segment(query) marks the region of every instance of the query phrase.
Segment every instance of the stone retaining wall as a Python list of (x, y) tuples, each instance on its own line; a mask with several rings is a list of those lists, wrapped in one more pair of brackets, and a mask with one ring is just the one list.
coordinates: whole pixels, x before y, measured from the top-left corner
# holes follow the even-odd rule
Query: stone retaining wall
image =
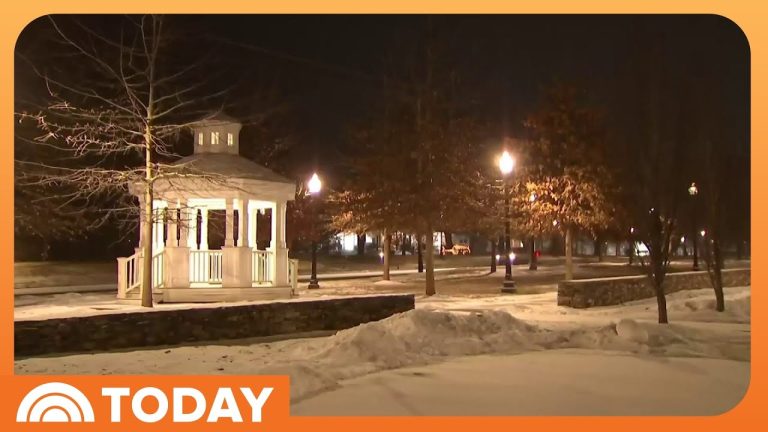
[(415, 308), (415, 297), (411, 294), (397, 295), (363, 296), (328, 299), (281, 301), (242, 305), (123, 313), (30, 321), (16, 321), (14, 327), (15, 356), (30, 356), (57, 353), (96, 351), (243, 338), (278, 335), (304, 332), (341, 330), (367, 322), (379, 320)]
[[(558, 285), (558, 305), (580, 308), (621, 304), (629, 301), (656, 297), (651, 283), (645, 275), (637, 276), (561, 281)], [(709, 276), (706, 271), (693, 272), (670, 273), (666, 275), (664, 284), (666, 293), (684, 290), (711, 288)], [(725, 269), (722, 274), (724, 287), (745, 286), (750, 285), (750, 269)]]

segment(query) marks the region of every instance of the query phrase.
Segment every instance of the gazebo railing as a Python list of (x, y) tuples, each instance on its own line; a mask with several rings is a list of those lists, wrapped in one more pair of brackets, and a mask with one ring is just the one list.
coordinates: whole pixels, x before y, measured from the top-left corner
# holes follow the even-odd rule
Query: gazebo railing
[(190, 283), (211, 283), (218, 284), (222, 282), (223, 274), (223, 252), (220, 250), (192, 250), (190, 253)]
[[(141, 284), (142, 267), (141, 258), (141, 250), (130, 257), (123, 257), (117, 258), (118, 266), (118, 298), (126, 298), (127, 294), (139, 288)], [(153, 255), (152, 260), (152, 288), (162, 288), (164, 284), (164, 251), (160, 250)]]
[(258, 284), (264, 284), (272, 282), (271, 269), (272, 251), (258, 250), (254, 249), (252, 252), (252, 282)]

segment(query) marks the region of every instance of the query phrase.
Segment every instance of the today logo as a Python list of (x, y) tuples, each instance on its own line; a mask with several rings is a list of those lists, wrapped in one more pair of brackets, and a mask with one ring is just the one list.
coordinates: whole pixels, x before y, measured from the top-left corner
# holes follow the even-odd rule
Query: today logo
[[(261, 423), (263, 410), (273, 391), (273, 387), (262, 387), (257, 395), (251, 387), (218, 387), (211, 402), (204, 392), (192, 387), (172, 387), (169, 394), (161, 388), (149, 386), (140, 388), (134, 392), (128, 386), (101, 387), (101, 397), (108, 399), (109, 421), (115, 423), (125, 421), (124, 412), (128, 412), (137, 420), (144, 423), (154, 423), (168, 419), (175, 423), (188, 423), (202, 421), (209, 423), (215, 423), (223, 420), (236, 423), (250, 422)], [(71, 385), (59, 382), (50, 382), (38, 386), (28, 392), (19, 405), (16, 415), (16, 421), (20, 423), (50, 423), (77, 422), (94, 423), (96, 419), (91, 401), (78, 389)]]

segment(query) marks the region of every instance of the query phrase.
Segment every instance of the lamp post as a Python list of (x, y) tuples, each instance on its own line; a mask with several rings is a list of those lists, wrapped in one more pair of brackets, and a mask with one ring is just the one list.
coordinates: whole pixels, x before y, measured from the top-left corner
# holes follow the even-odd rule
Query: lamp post
[(512, 264), (513, 256), (511, 248), (510, 233), (510, 203), (508, 191), (508, 178), (514, 168), (515, 162), (509, 152), (505, 150), (499, 160), (499, 168), (503, 177), (503, 189), (505, 208), (505, 250), (506, 256), (505, 275), (502, 290), (503, 293), (516, 293), (515, 284), (512, 278)]
[[(529, 270), (537, 270), (537, 257), (535, 247), (535, 236), (531, 235), (530, 253), (530, 257)], [(536, 201), (537, 197), (536, 193), (532, 191), (529, 197), (529, 202), (532, 203)]]
[(698, 193), (698, 189), (695, 183), (696, 182), (692, 182), (688, 189), (688, 192), (691, 198), (691, 210), (692, 230), (693, 234), (692, 238), (693, 246), (693, 264), (692, 271), (699, 271), (698, 256), (698, 239), (696, 235), (697, 226), (696, 215), (696, 197)]
[[(311, 205), (313, 206), (312, 217), (311, 221), (312, 225), (311, 256), (311, 275), (308, 286), (308, 289), (315, 289), (319, 288), (319, 283), (317, 277), (317, 259), (316, 254), (317, 250), (316, 229), (317, 225), (316, 218), (316, 214), (314, 206), (316, 203), (312, 202)], [(315, 172), (307, 183), (309, 196), (312, 197), (316, 196), (320, 191), (322, 187), (322, 183)]]

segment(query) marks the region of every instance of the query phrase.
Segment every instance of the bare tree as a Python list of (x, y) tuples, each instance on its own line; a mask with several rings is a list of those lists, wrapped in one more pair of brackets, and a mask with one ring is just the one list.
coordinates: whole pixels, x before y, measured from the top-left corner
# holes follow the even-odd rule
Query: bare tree
[[(114, 27), (101, 24), (98, 30), (75, 19), (48, 18), (61, 52), (67, 52), (69, 69), (31, 65), (47, 86), (48, 97), (42, 106), (17, 113), (21, 121), (33, 120), (41, 134), (25, 142), (53, 156), (50, 162), (35, 159), (17, 160), (18, 182), (24, 187), (42, 190), (43, 198), (56, 202), (59, 209), (66, 209), (77, 214), (93, 213), (99, 215), (89, 223), (91, 227), (114, 221), (139, 220), (144, 240), (141, 255), (141, 305), (152, 307), (152, 239), (153, 220), (159, 216), (152, 211), (157, 181), (185, 177), (198, 177), (202, 175), (169, 164), (176, 156), (172, 142), (200, 116), (200, 107), (224, 94), (224, 90), (214, 91), (205, 88), (199, 70), (203, 60), (176, 59), (175, 41), (162, 16), (128, 16), (111, 23)], [(139, 208), (128, 193), (130, 186), (141, 197)]]
[(707, 222), (707, 228), (702, 239), (703, 245), (703, 256), (711, 284), (714, 290), (716, 301), (716, 310), (720, 312), (725, 311), (725, 303), (723, 287), (722, 272), (724, 265), (722, 250), (722, 242), (724, 227), (724, 213), (722, 207), (722, 192), (727, 183), (723, 177), (723, 168), (725, 161), (715, 161), (716, 155), (714, 145), (711, 140), (707, 140), (704, 145), (704, 169), (702, 174), (704, 178), (701, 193), (705, 207), (705, 218)]

